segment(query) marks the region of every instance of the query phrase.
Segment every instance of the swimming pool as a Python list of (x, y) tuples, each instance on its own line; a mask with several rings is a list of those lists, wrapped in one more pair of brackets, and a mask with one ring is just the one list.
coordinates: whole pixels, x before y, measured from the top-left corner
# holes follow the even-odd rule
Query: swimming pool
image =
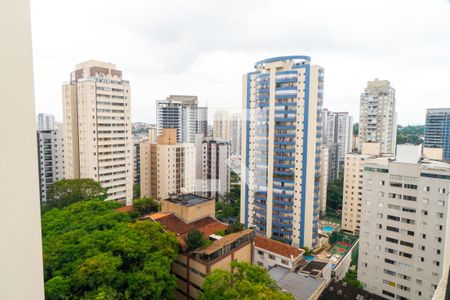
[(334, 231), (334, 227), (328, 226), (326, 226), (322, 228), (322, 230), (328, 233), (330, 233)]
[(308, 261), (312, 261), (315, 257), (312, 255), (307, 255), (309, 256), (304, 256), (304, 258)]

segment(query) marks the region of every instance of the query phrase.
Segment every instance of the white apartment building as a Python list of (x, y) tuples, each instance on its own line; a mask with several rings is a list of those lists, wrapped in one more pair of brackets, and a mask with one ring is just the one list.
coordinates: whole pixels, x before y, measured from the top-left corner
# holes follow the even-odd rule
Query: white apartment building
[(339, 175), (339, 170), (344, 167), (345, 154), (350, 153), (352, 148), (353, 117), (347, 112), (334, 112), (324, 109), (323, 114), (323, 127), (322, 140), (324, 144), (330, 145), (330, 152), (334, 149), (333, 145), (335, 144), (337, 148), (335, 155), (330, 155), (329, 164), (330, 162), (330, 167), (329, 180), (335, 180)]
[(177, 143), (195, 143), (195, 135), (200, 134), (207, 136), (207, 122), (208, 118), (207, 111), (207, 107), (198, 107), (198, 100), (197, 96), (177, 95), (171, 95), (164, 100), (160, 100), (156, 101), (157, 119), (157, 134), (161, 135), (163, 129), (167, 128), (168, 129), (175, 128), (177, 131)]
[(141, 197), (148, 196), (158, 200), (167, 198), (172, 194), (192, 193), (195, 191), (196, 163), (195, 149), (194, 144), (187, 143), (181, 144), (177, 144), (177, 131), (174, 127), (173, 129), (163, 129), (161, 134), (158, 138), (156, 144), (149, 141), (140, 144), (141, 182)]
[(38, 130), (37, 133), (38, 156), (39, 170), (40, 192), (40, 197), (41, 203), (45, 203), (47, 200), (47, 190), (48, 186), (59, 180), (64, 179), (64, 144), (62, 134), (62, 130), (57, 127), (53, 130)]
[(231, 116), (231, 154), (234, 155), (240, 156), (241, 154), (242, 129), (241, 121), (242, 123), (241, 117), (241, 113), (233, 113)]
[(44, 299), (44, 285), (39, 198), (39, 184), (38, 171), (34, 93), (30, 14), (30, 5), (28, 0), (16, 0), (14, 1), (0, 1), (0, 76), (1, 80), (0, 99), (0, 134), (1, 138), (0, 157), (0, 186), (2, 193), (2, 208), (0, 212), (0, 234), (1, 238), (0, 273), (0, 299), (28, 299), (39, 300)]
[(386, 153), (395, 154), (396, 141), (397, 137), (397, 122), (396, 107), (395, 90), (391, 86), (389, 81), (376, 79), (373, 81), (369, 81), (367, 86), (361, 95), (360, 100), (359, 144), (357, 148), (361, 149), (362, 142), (379, 142), (381, 146), (381, 152)]
[(116, 69), (114, 64), (91, 60), (86, 62), (78, 64), (70, 76), (70, 82), (63, 84), (63, 100), (65, 167), (66, 178), (90, 178), (99, 182), (108, 191), (108, 199), (124, 201), (130, 204), (132, 200), (133, 182), (133, 147), (131, 123), (131, 110), (130, 87), (129, 82), (123, 79), (121, 71)]
[(312, 64), (309, 56), (282, 56), (263, 60), (255, 63), (255, 71), (244, 75), (243, 86), (243, 106), (245, 113), (245, 119), (242, 123), (243, 127), (241, 187), (241, 222), (247, 226), (253, 226), (258, 233), (269, 238), (275, 239), (296, 246), (314, 248), (317, 242), (320, 210), (319, 187), (320, 182), (321, 122), (324, 70), (320, 67)]
[(367, 160), (364, 167), (363, 197), (361, 219), (361, 228), (358, 271), (358, 279), (363, 283), (366, 290), (389, 299), (431, 299), (443, 275), (449, 266), (450, 250), (450, 224), (449, 220), (450, 206), (449, 192), (450, 188), (450, 164), (421, 157), (421, 146), (401, 145), (397, 147), (397, 155), (396, 159), (378, 158)]
[(321, 217), (326, 215), (327, 197), (328, 175), (329, 159), (329, 155), (328, 146), (322, 144), (322, 148), (320, 158), (320, 176), (319, 189), (320, 209), (320, 213)]
[(37, 129), (38, 131), (47, 130), (52, 130), (56, 129), (56, 125), (54, 115), (50, 114), (43, 113), (39, 113), (37, 117)]
[(206, 138), (201, 135), (197, 135), (195, 142), (196, 168), (196, 192), (200, 193), (204, 197), (217, 199), (222, 198), (228, 193), (230, 192), (230, 170), (229, 161), (231, 149), (230, 143), (229, 141), (212, 138)]
[(344, 176), (343, 191), (342, 220), (341, 224), (344, 231), (353, 235), (359, 235), (361, 227), (361, 213), (363, 185), (364, 165), (368, 159), (375, 158), (380, 156), (380, 143), (367, 143), (369, 142), (363, 144), (361, 153), (350, 153), (345, 156)]

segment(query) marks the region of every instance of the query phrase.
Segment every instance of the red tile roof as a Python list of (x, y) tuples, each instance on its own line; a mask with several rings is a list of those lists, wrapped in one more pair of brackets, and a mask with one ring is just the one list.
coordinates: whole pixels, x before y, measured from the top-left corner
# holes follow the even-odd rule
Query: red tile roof
[(185, 222), (172, 213), (167, 215), (161, 215), (160, 213), (156, 213), (147, 216), (164, 226), (168, 231), (175, 233), (179, 240), (182, 247), (184, 248), (185, 245), (184, 240), (188, 233), (193, 230), (198, 230), (207, 238), (211, 235), (219, 231), (225, 231), (229, 226), (223, 223), (222, 223), (211, 217), (206, 217), (190, 223)]
[(303, 254), (305, 250), (299, 249), (294, 247), (275, 240), (259, 236), (255, 236), (255, 246), (266, 250), (271, 252), (285, 257), (290, 259), (294, 259)]
[(117, 212), (121, 212), (126, 213), (134, 211), (134, 206), (132, 205), (127, 205), (129, 206), (125, 206), (115, 209)]

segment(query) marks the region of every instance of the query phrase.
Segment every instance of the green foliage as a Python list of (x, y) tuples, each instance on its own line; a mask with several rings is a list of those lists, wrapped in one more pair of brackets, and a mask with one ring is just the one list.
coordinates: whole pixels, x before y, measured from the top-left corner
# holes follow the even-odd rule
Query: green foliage
[(409, 126), (401, 127), (403, 126), (398, 126), (397, 133), (397, 144), (402, 144), (409, 143), (418, 145), (418, 144), (422, 143), (422, 139), (424, 136), (424, 126), (422, 125), (417, 125), (413, 126)]
[(266, 270), (258, 266), (252, 265), (248, 263), (235, 261), (230, 264), (233, 269), (233, 273), (220, 269), (214, 270), (211, 274), (206, 277), (202, 287), (203, 289), (203, 293), (200, 298), (200, 300), (207, 300), (211, 299), (220, 300), (243, 299), (251, 299), (260, 300), (271, 299), (290, 300), (294, 299), (291, 295), (281, 292), (277, 287), (275, 282), (271, 279)]
[(62, 208), (79, 201), (83, 201), (95, 199), (105, 200), (107, 196), (106, 190), (97, 182), (91, 179), (63, 179), (50, 185), (47, 190), (47, 202), (43, 205), (44, 211), (53, 208)]
[(338, 178), (335, 180), (329, 183), (327, 187), (327, 208), (331, 209), (332, 210), (342, 209), (343, 189), (343, 171), (341, 171)]
[(239, 175), (232, 170), (231, 169), (230, 175), (230, 179), (231, 183), (239, 183), (240, 181), (240, 179)]
[(225, 236), (225, 232), (222, 230), (218, 230), (220, 231), (215, 232), (215, 234), (221, 236)]
[(238, 232), (244, 229), (244, 225), (238, 222), (234, 222), (230, 224), (229, 225), (228, 229), (225, 230), (225, 234), (228, 234)]
[(353, 135), (356, 136), (359, 134), (359, 123), (354, 123), (353, 126)]
[(216, 201), (216, 218), (223, 222), (229, 223), (234, 222), (238, 220), (240, 215), (240, 185), (232, 185), (231, 190), (230, 188), (230, 193), (226, 195), (225, 199), (228, 201)]
[(193, 250), (209, 245), (208, 240), (206, 240), (201, 232), (197, 230), (193, 230), (187, 234), (187, 236), (185, 239), (185, 241), (188, 246), (188, 250)]
[(347, 284), (348, 285), (358, 288), (361, 288), (362, 290), (363, 286), (362, 283), (358, 280), (357, 279), (357, 271), (355, 270), (349, 270), (346, 274), (344, 278), (343, 277), (343, 282)]
[(303, 247), (305, 248), (301, 248), (305, 251), (303, 255), (305, 256), (309, 256), (313, 254), (313, 250), (307, 247)]
[(133, 204), (134, 208), (138, 211), (141, 216), (147, 214), (154, 212), (157, 212), (159, 209), (159, 204), (152, 198), (148, 197), (144, 197), (142, 198), (133, 200)]
[(178, 244), (176, 238), (173, 234), (165, 232), (160, 224), (147, 221), (138, 221), (132, 224), (130, 215), (114, 211), (120, 204), (110, 201), (92, 200), (75, 203), (62, 209), (53, 209), (43, 213), (42, 220), (44, 267), (46, 299), (142, 299), (170, 299), (175, 285), (175, 278), (170, 272), (171, 265), (176, 256), (178, 249)]
[(139, 183), (135, 183), (133, 186), (133, 199), (137, 199), (141, 197), (141, 192), (140, 190), (141, 188)]

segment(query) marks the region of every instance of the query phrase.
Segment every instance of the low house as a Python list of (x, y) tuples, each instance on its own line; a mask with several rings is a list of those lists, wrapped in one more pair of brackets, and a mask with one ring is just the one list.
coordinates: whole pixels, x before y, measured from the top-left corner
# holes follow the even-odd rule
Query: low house
[(304, 250), (289, 245), (278, 241), (260, 236), (255, 236), (254, 249), (253, 263), (262, 267), (266, 269), (269, 269), (276, 265), (282, 266), (291, 270), (295, 270), (300, 264), (303, 258)]

